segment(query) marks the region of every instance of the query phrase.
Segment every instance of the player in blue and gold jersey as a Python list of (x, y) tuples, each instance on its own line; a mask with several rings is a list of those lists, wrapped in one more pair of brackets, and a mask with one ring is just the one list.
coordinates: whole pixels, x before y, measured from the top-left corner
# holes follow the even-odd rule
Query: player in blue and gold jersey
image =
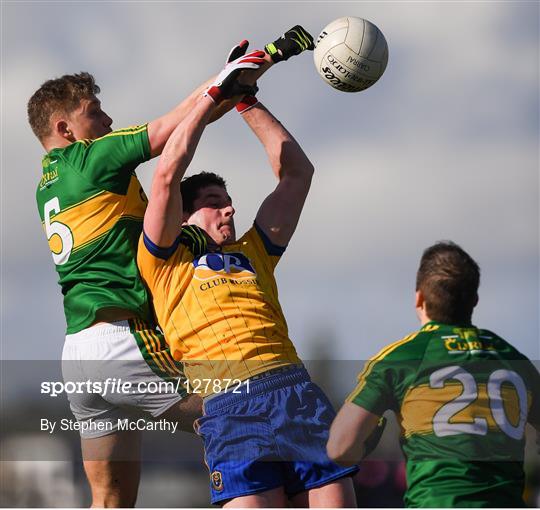
[(382, 431), (380, 418), (387, 409), (396, 413), (401, 428), (401, 446), (407, 460), (407, 489), (404, 501), (408, 507), (523, 507), (525, 429), (527, 421), (540, 430), (540, 377), (534, 365), (510, 344), (492, 332), (472, 326), (472, 312), (478, 300), (479, 268), (472, 258), (457, 245), (448, 242), (435, 244), (424, 252), (417, 277), (416, 309), (422, 325), (420, 330), (386, 347), (366, 363), (357, 385), (338, 414), (332, 426), (328, 448), (329, 455), (345, 465), (359, 460), (375, 443)]
[[(144, 412), (144, 416), (178, 421), (181, 429), (193, 431), (192, 423), (201, 413), (201, 398), (197, 395), (187, 395), (183, 385), (168, 386), (179, 390), (153, 393), (143, 391), (149, 383), (157, 385), (163, 381), (177, 382), (182, 373), (180, 364), (173, 359), (162, 334), (155, 326), (147, 291), (140, 277), (135, 260), (147, 199), (134, 172), (139, 164), (159, 155), (176, 125), (189, 114), (210, 82), (202, 85), (170, 112), (146, 124), (112, 131), (112, 120), (102, 109), (97, 94), (101, 91), (90, 74), (81, 73), (47, 81), (34, 94), (28, 102), (28, 118), (33, 131), (47, 152), (42, 161), (43, 170), (36, 192), (39, 213), (57, 271), (64, 300), (67, 334), (62, 357), (64, 380), (72, 382), (92, 381), (106, 384), (115, 378), (133, 384), (133, 391), (110, 393), (69, 393), (70, 407), (78, 421), (88, 425), (80, 428), (84, 466), (91, 487), (93, 506), (129, 507), (135, 504), (140, 472), (140, 432), (119, 430), (119, 420), (135, 416), (128, 408)], [(236, 99), (223, 104), (210, 120), (218, 117), (233, 106), (243, 95), (238, 95)], [(232, 61), (244, 53), (248, 42), (243, 42), (230, 53)], [(268, 55), (266, 65), (257, 66), (259, 75), (272, 64)], [(240, 86), (236, 89), (239, 94), (253, 88)]]
[[(157, 319), (164, 331), (174, 358), (183, 361), (189, 386), (204, 395), (204, 415), (198, 422), (198, 431), (204, 441), (206, 462), (210, 470), (211, 502), (233, 507), (286, 507), (289, 499), (296, 506), (355, 507), (354, 492), (350, 476), (357, 468), (341, 468), (327, 458), (325, 446), (334, 412), (326, 396), (310, 379), (293, 346), (279, 301), (274, 272), (296, 228), (312, 179), (313, 167), (295, 139), (269, 111), (252, 96), (247, 96), (237, 107), (246, 123), (263, 145), (279, 184), (263, 202), (250, 229), (237, 239), (234, 224), (235, 210), (222, 178), (212, 173), (197, 174), (181, 182), (193, 156), (208, 119), (221, 99), (230, 95), (229, 88), (236, 78), (235, 70), (226, 68), (223, 75), (196, 104), (191, 113), (177, 128), (167, 143), (155, 173), (138, 252), (139, 270), (152, 295)], [(287, 35), (272, 45), (280, 54), (275, 60), (285, 59), (304, 48), (296, 47), (290, 53), (283, 45)], [(310, 36), (296, 26), (306, 46), (314, 48)], [(253, 52), (252, 59), (262, 58), (263, 52)]]

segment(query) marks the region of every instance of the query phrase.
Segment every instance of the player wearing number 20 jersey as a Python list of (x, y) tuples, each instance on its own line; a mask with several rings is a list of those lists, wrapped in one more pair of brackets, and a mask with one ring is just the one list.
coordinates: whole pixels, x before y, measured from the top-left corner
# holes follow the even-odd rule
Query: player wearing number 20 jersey
[(465, 327), (429, 322), (419, 331), (387, 347), (367, 362), (359, 377), (359, 383), (347, 400), (381, 416), (386, 410), (395, 411), (400, 425), (402, 449), (407, 458), (407, 474), (408, 488), (405, 501), (407, 506), (438, 507), (461, 506), (523, 506), (522, 494), (524, 483), (523, 461), (526, 423), (536, 412), (538, 422), (540, 379), (536, 370), (529, 360), (508, 343), (494, 333), (471, 326)]
[(68, 334), (73, 334), (89, 326), (96, 321), (96, 313), (106, 308), (121, 308), (147, 320), (149, 313), (147, 292), (139, 276), (135, 260), (138, 241), (147, 200), (134, 171), (137, 166), (151, 157), (146, 125), (114, 131), (96, 140), (79, 140), (66, 147), (53, 149), (43, 159), (43, 174), (36, 193), (39, 212), (57, 270), (63, 295)]
[(343, 463), (364, 456), (380, 437), (384, 423), (380, 418), (388, 409), (396, 414), (401, 430), (401, 446), (407, 460), (407, 485), (405, 504), (410, 507), (523, 507), (525, 429), (527, 421), (540, 430), (540, 377), (534, 365), (511, 345), (495, 334), (472, 325), (472, 312), (478, 301), (480, 270), (477, 264), (462, 248), (451, 242), (440, 242), (425, 250), (418, 269), (415, 301), (417, 315), (422, 325), (419, 331), (387, 346), (365, 364), (357, 385), (333, 422), (327, 449), (331, 458)]

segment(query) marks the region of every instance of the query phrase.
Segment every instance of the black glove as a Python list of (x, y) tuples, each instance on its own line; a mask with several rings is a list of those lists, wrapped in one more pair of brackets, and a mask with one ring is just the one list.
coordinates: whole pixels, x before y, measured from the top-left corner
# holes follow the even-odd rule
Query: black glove
[(304, 50), (314, 50), (314, 44), (312, 36), (303, 28), (299, 25), (296, 25), (275, 41), (266, 45), (265, 50), (271, 57), (274, 63), (287, 60), (292, 56), (300, 54)]

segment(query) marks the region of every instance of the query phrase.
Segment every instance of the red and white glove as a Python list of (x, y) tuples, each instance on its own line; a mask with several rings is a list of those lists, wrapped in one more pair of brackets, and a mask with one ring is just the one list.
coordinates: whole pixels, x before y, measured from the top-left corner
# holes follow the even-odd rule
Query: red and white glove
[[(242, 114), (249, 110), (259, 102), (255, 96), (258, 91), (256, 83), (251, 90), (245, 90), (246, 95), (242, 99), (236, 106), (237, 111)], [(247, 40), (243, 40), (243, 41), (233, 48), (231, 50), (227, 59), (227, 63), (229, 63), (236, 59), (245, 54), (246, 51), (249, 44)]]
[(237, 82), (237, 79), (243, 69), (258, 69), (266, 62), (264, 58), (265, 52), (260, 50), (256, 50), (249, 53), (245, 54), (249, 42), (245, 40), (238, 45), (232, 48), (228, 56), (225, 68), (221, 71), (205, 93), (209, 97), (217, 104), (224, 100), (240, 94), (252, 94), (256, 91), (256, 87), (246, 85), (242, 85)]
[(254, 94), (250, 94), (243, 97), (243, 98), (236, 106), (237, 111), (241, 114), (242, 114), (254, 107), (259, 102), (257, 98), (256, 98)]
[(230, 51), (228, 56), (226, 60), (226, 64), (228, 64), (241, 57), (245, 55), (246, 52), (249, 45), (249, 43), (247, 40), (243, 40), (237, 45), (233, 47)]

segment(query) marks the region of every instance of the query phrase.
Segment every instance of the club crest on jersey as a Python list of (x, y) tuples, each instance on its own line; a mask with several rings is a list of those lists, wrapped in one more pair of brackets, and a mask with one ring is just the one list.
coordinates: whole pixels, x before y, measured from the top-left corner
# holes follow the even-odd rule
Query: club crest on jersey
[(256, 277), (256, 273), (251, 262), (244, 254), (236, 252), (237, 253), (208, 253), (194, 259), (193, 263), (195, 270), (194, 277), (199, 280), (203, 281), (220, 276), (226, 276), (235, 280), (252, 279)]
[(221, 472), (216, 470), (212, 472), (210, 476), (212, 485), (212, 488), (217, 491), (222, 491), (224, 487), (223, 484), (222, 476)]

